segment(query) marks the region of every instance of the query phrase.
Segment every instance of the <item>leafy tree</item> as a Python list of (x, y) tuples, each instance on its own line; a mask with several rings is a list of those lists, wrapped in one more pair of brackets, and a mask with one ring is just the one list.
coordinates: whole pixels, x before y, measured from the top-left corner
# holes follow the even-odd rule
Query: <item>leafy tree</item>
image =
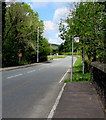
[[(103, 54), (104, 50), (106, 50), (106, 48), (104, 46), (104, 18), (105, 16), (103, 10), (104, 12), (104, 6), (96, 2), (88, 2), (82, 3), (77, 4), (75, 9), (72, 14), (73, 17), (71, 17), (69, 16), (66, 20), (67, 25), (65, 28), (64, 24), (60, 23), (60, 33), (61, 31), (60, 37), (64, 40), (69, 41), (68, 36), (73, 35), (80, 37), (80, 41), (79, 45), (80, 49), (84, 50), (88, 57), (89, 61), (94, 61)], [(71, 44), (71, 40), (70, 38), (70, 42)]]
[[(31, 63), (36, 62), (36, 59), (37, 45), (41, 46), (41, 42), (40, 41), (38, 44), (37, 39), (41, 40), (40, 39), (46, 44), (43, 46), (47, 46), (45, 48), (46, 50), (49, 46), (48, 42), (45, 43), (44, 39), (42, 35), (42, 34), (44, 30), (44, 26), (43, 21), (39, 20), (38, 15), (38, 13), (34, 12), (30, 7), (30, 6), (22, 2), (23, 3), (20, 3), (16, 2), (18, 3), (13, 3), (7, 6), (6, 5), (5, 21), (5, 25), (3, 37), (3, 66), (11, 66), (18, 65), (20, 64), (19, 62), (18, 53), (22, 52), (21, 64), (23, 64)], [(47, 50), (44, 54), (47, 58)], [(43, 56), (43, 54), (41, 55)], [(41, 54), (41, 51), (40, 52)]]

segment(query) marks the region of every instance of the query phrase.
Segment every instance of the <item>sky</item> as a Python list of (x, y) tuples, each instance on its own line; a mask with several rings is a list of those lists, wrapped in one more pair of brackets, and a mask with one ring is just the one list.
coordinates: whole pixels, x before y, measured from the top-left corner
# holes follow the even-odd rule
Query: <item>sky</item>
[(45, 0), (38, 1), (40, 2), (36, 2), (33, 0), (15, 0), (18, 2), (24, 2), (30, 5), (32, 9), (36, 12), (38, 12), (39, 18), (39, 20), (43, 20), (44, 24), (44, 31), (43, 36), (47, 39), (49, 43), (55, 44), (59, 44), (59, 45), (64, 42), (59, 36), (59, 23), (61, 18), (64, 19), (68, 16), (70, 10), (71, 8), (72, 10), (73, 6), (72, 4), (70, 7), (69, 2), (58, 2), (60, 1), (56, 2), (49, 2), (46, 0), (46, 2), (41, 2)]
[(64, 43), (64, 41), (60, 39), (59, 34), (59, 23), (61, 18), (64, 19), (68, 16), (70, 9), (70, 7), (71, 7), (72, 10), (73, 6), (71, 6), (69, 7), (69, 3), (65, 2), (25, 2), (30, 5), (32, 9), (36, 12), (38, 12), (39, 18), (39, 19), (44, 21), (44, 34), (43, 34), (46, 39), (47, 37), (48, 42), (54, 44), (61, 44), (63, 41)]

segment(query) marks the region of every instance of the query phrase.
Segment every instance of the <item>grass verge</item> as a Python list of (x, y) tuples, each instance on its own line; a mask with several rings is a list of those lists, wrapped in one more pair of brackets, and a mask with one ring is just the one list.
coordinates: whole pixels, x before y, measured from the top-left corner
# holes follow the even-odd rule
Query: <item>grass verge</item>
[(59, 59), (67, 57), (63, 55), (57, 55), (59, 56), (53, 55), (49, 55), (48, 58), (48, 60)]
[[(73, 70), (73, 77), (72, 81), (75, 82), (85, 82), (90, 81), (91, 77), (90, 73), (87, 73), (83, 74), (82, 71), (82, 61), (81, 57), (78, 57), (77, 55), (77, 59), (74, 65)], [(63, 81), (65, 82), (70, 82), (70, 79), (66, 79), (66, 80)]]

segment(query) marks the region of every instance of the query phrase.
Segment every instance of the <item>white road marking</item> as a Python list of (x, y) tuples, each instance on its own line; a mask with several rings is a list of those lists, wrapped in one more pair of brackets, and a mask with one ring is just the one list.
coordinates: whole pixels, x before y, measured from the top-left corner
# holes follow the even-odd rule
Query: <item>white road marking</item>
[(54, 66), (56, 65), (52, 65), (50, 66)]
[(47, 120), (53, 119), (52, 118), (55, 112), (57, 106), (62, 95), (64, 88), (66, 85), (66, 84), (65, 82), (56, 100), (55, 103), (52, 108), (47, 118), (49, 118)]
[(35, 70), (31, 70), (33, 71), (28, 71), (27, 73), (35, 72)]
[[(66, 83), (64, 83), (64, 84), (55, 102), (55, 103), (52, 108), (47, 118), (47, 120), (52, 120), (54, 114), (57, 106), (59, 102), (61, 97), (64, 90), (64, 88), (66, 85)], [(70, 69), (69, 68), (62, 78), (59, 82), (60, 84), (61, 82), (64, 78), (67, 73), (68, 72), (69, 72)], [(75, 60), (73, 64), (74, 64), (76, 60)]]
[(38, 69), (38, 70), (42, 70), (40, 69), (42, 68)]
[[(76, 58), (73, 63), (73, 65), (74, 65), (77, 59), (78, 58)], [(71, 67), (71, 66), (70, 65), (70, 67)]]
[(45, 68), (43, 68), (38, 69), (41, 70)]
[(24, 74), (20, 74), (16, 75), (8, 77), (6, 78), (8, 79), (16, 77), (23, 75)]
[(43, 64), (44, 66), (48, 66), (48, 64)]
[(68, 69), (66, 73), (64, 75), (59, 82), (60, 83), (63, 81), (66, 75), (69, 71), (71, 69)]

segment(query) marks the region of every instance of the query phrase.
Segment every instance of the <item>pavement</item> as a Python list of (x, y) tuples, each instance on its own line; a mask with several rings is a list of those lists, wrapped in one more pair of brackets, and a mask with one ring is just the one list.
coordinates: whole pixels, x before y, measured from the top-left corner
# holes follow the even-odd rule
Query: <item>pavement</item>
[[(89, 118), (97, 120), (104, 120), (104, 114), (103, 110), (102, 106), (103, 107), (101, 102), (97, 94), (95, 89), (91, 83), (89, 82), (73, 82), (71, 83), (67, 83), (64, 89), (64, 91), (62, 95), (58, 105), (53, 116), (53, 119), (57, 118), (76, 118), (80, 119), (78, 118), (83, 118), (83, 120), (85, 120)], [(73, 119), (75, 120), (77, 119)]]

